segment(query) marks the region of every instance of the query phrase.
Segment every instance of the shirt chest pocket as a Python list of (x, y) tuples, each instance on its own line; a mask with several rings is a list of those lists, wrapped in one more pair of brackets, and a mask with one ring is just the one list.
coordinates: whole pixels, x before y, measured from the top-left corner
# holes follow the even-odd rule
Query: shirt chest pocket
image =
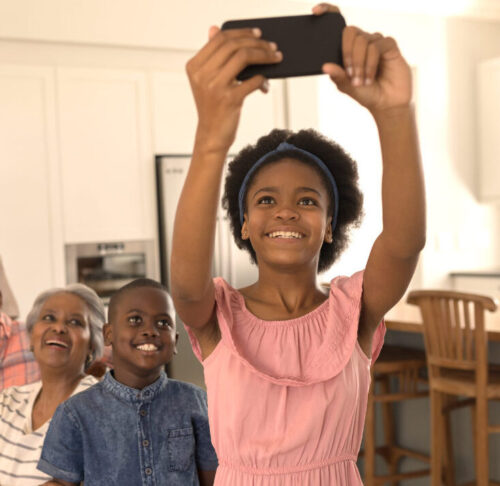
[(183, 471), (188, 470), (193, 463), (194, 459), (195, 443), (192, 426), (186, 428), (174, 429), (168, 431), (168, 445), (169, 467), (169, 471)]

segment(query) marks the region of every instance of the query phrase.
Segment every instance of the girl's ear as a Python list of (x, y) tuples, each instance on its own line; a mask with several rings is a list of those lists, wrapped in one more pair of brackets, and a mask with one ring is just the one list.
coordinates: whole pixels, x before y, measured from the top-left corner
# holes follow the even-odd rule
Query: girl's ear
[(103, 327), (104, 344), (107, 346), (111, 345), (112, 343), (113, 338), (112, 333), (112, 327), (110, 323), (106, 323)]
[(327, 221), (327, 225), (325, 233), (324, 240), (327, 243), (332, 243), (333, 241), (333, 236), (332, 221), (332, 217), (328, 217)]
[(246, 213), (244, 216), (244, 221), (241, 230), (241, 237), (243, 240), (247, 240), (249, 237), (248, 231), (247, 220)]

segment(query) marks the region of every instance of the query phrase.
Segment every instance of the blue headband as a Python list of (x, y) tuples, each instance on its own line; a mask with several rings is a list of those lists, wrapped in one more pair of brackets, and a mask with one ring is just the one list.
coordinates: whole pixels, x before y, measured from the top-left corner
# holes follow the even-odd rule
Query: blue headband
[(339, 200), (338, 189), (334, 178), (327, 166), (321, 159), (312, 153), (286, 142), (281, 142), (278, 147), (262, 156), (251, 168), (246, 175), (241, 185), (238, 196), (240, 219), (241, 226), (243, 225), (244, 219), (244, 201), (247, 190), (247, 186), (250, 179), (260, 166), (272, 156), (280, 152), (287, 151), (294, 151), (305, 155), (314, 162), (320, 168), (322, 172), (327, 178), (332, 186), (334, 198), (334, 214), (332, 220), (332, 235), (336, 226), (338, 214)]

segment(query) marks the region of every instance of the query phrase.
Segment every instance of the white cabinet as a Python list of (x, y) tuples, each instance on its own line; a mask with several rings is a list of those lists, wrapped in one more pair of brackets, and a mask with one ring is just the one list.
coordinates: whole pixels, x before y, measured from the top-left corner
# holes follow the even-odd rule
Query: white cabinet
[(266, 94), (259, 91), (250, 94), (245, 100), (242, 111), (236, 139), (231, 148), (231, 153), (236, 153), (248, 144), (254, 144), (258, 138), (268, 133), (274, 128), (283, 128), (287, 126), (286, 113), (285, 105), (286, 101), (285, 81), (281, 80), (269, 80), (270, 86), (270, 91)]
[(197, 124), (197, 114), (195, 105), (186, 73), (166, 72), (154, 72), (151, 77), (153, 127), (153, 145), (155, 154), (180, 154), (191, 153)]
[(480, 63), (478, 70), (478, 91), (479, 95), (478, 112), (478, 128), (480, 171), (480, 193), (482, 200), (490, 200), (500, 201), (500, 79), (500, 58)]
[[(187, 75), (182, 73), (154, 71), (151, 76), (154, 151), (158, 154), (184, 154), (192, 152), (197, 122), (197, 114)], [(231, 149), (231, 153), (236, 153), (245, 145), (255, 143), (259, 137), (266, 134), (274, 128), (285, 126), (285, 113), (284, 82), (280, 80), (270, 80), (270, 93), (264, 94), (259, 91), (250, 94), (244, 103), (236, 139)]]
[(146, 76), (140, 71), (74, 68), (59, 68), (57, 72), (57, 98), (60, 144), (61, 172), (64, 215), (64, 239), (68, 243), (151, 238), (155, 237), (154, 184), (154, 172), (147, 105)]
[[(157, 229), (154, 153), (191, 153), (197, 117), (186, 73), (140, 69), (113, 69), (59, 65), (55, 66), (0, 66), (0, 202), (2, 209), (2, 230), (0, 234), (0, 251), (14, 291), (24, 316), (36, 294), (45, 288), (65, 283), (64, 244), (122, 240), (157, 239)], [(285, 92), (283, 80), (272, 81), (270, 94), (253, 93), (245, 102), (236, 141), (231, 150), (235, 152), (276, 127), (286, 126)], [(218, 246), (225, 257), (214, 271), (241, 287), (246, 281), (233, 264), (239, 258), (226, 225), (218, 234)], [(180, 181), (172, 186), (172, 194), (181, 187)]]
[(0, 201), (1, 215), (0, 250), (8, 278), (19, 305), (21, 318), (25, 318), (37, 294), (44, 289), (63, 283), (61, 218), (58, 194), (59, 186), (57, 169), (56, 124), (54, 109), (54, 74), (51, 68), (9, 66), (0, 66)]

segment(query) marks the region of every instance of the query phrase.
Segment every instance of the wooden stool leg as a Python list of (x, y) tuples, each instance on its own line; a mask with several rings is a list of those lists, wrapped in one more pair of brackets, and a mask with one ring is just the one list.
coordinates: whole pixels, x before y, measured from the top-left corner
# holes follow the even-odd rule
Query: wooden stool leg
[(488, 402), (485, 395), (477, 397), (476, 401), (475, 422), (476, 420), (475, 441), (476, 473), (476, 486), (488, 486), (489, 482), (489, 459), (488, 436)]
[[(452, 439), (451, 426), (450, 414), (449, 412), (443, 415), (443, 424), (444, 428), (443, 431), (444, 435), (443, 435), (445, 442), (444, 446), (445, 452), (444, 457), (445, 463), (444, 467), (445, 467), (444, 473), (445, 481), (446, 486), (456, 486), (455, 469), (454, 457), (453, 452), (453, 443)], [(453, 400), (450, 397), (445, 395), (443, 398), (443, 407)]]
[(374, 390), (374, 379), (372, 375), (372, 380), (368, 397), (365, 425), (365, 436), (364, 459), (364, 476), (365, 486), (375, 486), (375, 413)]
[[(382, 402), (382, 411), (383, 417), (385, 445), (389, 454), (389, 462), (388, 466), (390, 475), (396, 475), (398, 472), (398, 456), (394, 452), (394, 448), (396, 444), (395, 437), (395, 431), (394, 408), (393, 404), (389, 402)], [(390, 375), (385, 375), (381, 381), (381, 390), (383, 394), (390, 394)], [(400, 482), (396, 481), (391, 481), (390, 486), (398, 486)]]
[(443, 441), (442, 436), (443, 427), (442, 420), (442, 398), (441, 393), (431, 390), (430, 394), (431, 396), (431, 486), (442, 486), (441, 477), (441, 470), (442, 466), (441, 453)]

